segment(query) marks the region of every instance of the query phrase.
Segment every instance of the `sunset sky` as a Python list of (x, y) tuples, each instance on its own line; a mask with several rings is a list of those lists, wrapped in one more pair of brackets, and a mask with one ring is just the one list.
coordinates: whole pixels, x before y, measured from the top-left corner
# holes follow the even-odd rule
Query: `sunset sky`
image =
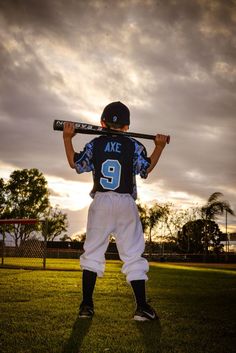
[[(99, 124), (101, 112), (109, 102), (120, 100), (130, 108), (131, 116), (130, 131), (152, 134), (162, 133), (171, 135), (171, 143), (165, 149), (157, 167), (145, 181), (138, 178), (139, 198), (144, 202), (173, 202), (177, 208), (202, 205), (213, 192), (222, 192), (236, 213), (236, 0), (125, 0), (121, 1), (81, 0), (0, 0), (0, 176), (7, 180), (12, 170), (24, 168), (37, 168), (46, 176), (51, 192), (51, 204), (60, 206), (68, 215), (70, 234), (85, 230), (87, 210), (90, 203), (91, 175), (78, 175), (68, 166), (65, 156), (61, 132), (55, 132), (52, 128), (54, 118)], [(92, 137), (88, 135), (77, 135), (74, 139), (75, 148), (78, 152)], [(229, 231), (236, 231), (236, 217), (229, 216)], [(147, 146), (148, 154), (152, 153), (153, 141), (139, 140)]]

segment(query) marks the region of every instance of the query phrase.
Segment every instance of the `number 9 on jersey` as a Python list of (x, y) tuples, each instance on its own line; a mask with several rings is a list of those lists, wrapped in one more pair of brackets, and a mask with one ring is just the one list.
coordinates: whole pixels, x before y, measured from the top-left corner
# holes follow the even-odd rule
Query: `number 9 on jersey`
[(121, 168), (121, 166), (118, 160), (111, 160), (109, 159), (104, 162), (103, 162), (101, 170), (103, 176), (104, 177), (100, 178), (100, 183), (104, 189), (109, 190), (114, 190), (118, 188), (120, 184)]

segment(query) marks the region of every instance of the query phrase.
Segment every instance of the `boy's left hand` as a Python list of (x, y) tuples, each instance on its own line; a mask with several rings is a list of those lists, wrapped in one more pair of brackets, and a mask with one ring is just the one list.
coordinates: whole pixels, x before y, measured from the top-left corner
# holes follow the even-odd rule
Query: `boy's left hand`
[(165, 135), (157, 134), (155, 138), (155, 142), (154, 140), (156, 147), (160, 146), (158, 147), (164, 148), (169, 138), (169, 136)]

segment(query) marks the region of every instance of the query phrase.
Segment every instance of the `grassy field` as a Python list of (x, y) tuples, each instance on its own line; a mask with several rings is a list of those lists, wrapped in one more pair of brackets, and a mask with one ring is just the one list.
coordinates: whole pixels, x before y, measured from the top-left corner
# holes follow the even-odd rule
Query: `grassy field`
[[(4, 260), (4, 264), (7, 268), (7, 266), (20, 268), (24, 268), (43, 269), (43, 259), (41, 258), (37, 258), (15, 257), (6, 257)], [(67, 259), (47, 258), (46, 261), (46, 269), (49, 270), (53, 269), (64, 270), (75, 270), (79, 271), (80, 269), (79, 259)]]
[(157, 309), (161, 321), (154, 322), (138, 323), (131, 320), (134, 309), (133, 296), (129, 286), (120, 272), (121, 265), (120, 261), (108, 261), (104, 278), (98, 279), (94, 297), (96, 314), (92, 320), (84, 320), (78, 319), (78, 308), (81, 296), (81, 272), (69, 271), (36, 271), (13, 269), (0, 269), (0, 353), (99, 353), (103, 352), (122, 353), (231, 353), (235, 352), (236, 342), (236, 267), (232, 265), (191, 265), (151, 263), (147, 290), (150, 303)]

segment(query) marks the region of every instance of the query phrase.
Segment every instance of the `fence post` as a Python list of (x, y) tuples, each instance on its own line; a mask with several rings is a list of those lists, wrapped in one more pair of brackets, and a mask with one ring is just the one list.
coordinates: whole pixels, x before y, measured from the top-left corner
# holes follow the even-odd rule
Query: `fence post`
[(1, 263), (2, 267), (4, 265), (5, 251), (5, 226), (3, 223), (2, 230), (3, 234), (1, 235), (3, 235), (2, 244), (2, 259)]
[(42, 234), (44, 239), (43, 256), (43, 268), (44, 270), (46, 269), (46, 265), (47, 249), (47, 243), (48, 227), (48, 219), (46, 219), (43, 221), (42, 230)]

